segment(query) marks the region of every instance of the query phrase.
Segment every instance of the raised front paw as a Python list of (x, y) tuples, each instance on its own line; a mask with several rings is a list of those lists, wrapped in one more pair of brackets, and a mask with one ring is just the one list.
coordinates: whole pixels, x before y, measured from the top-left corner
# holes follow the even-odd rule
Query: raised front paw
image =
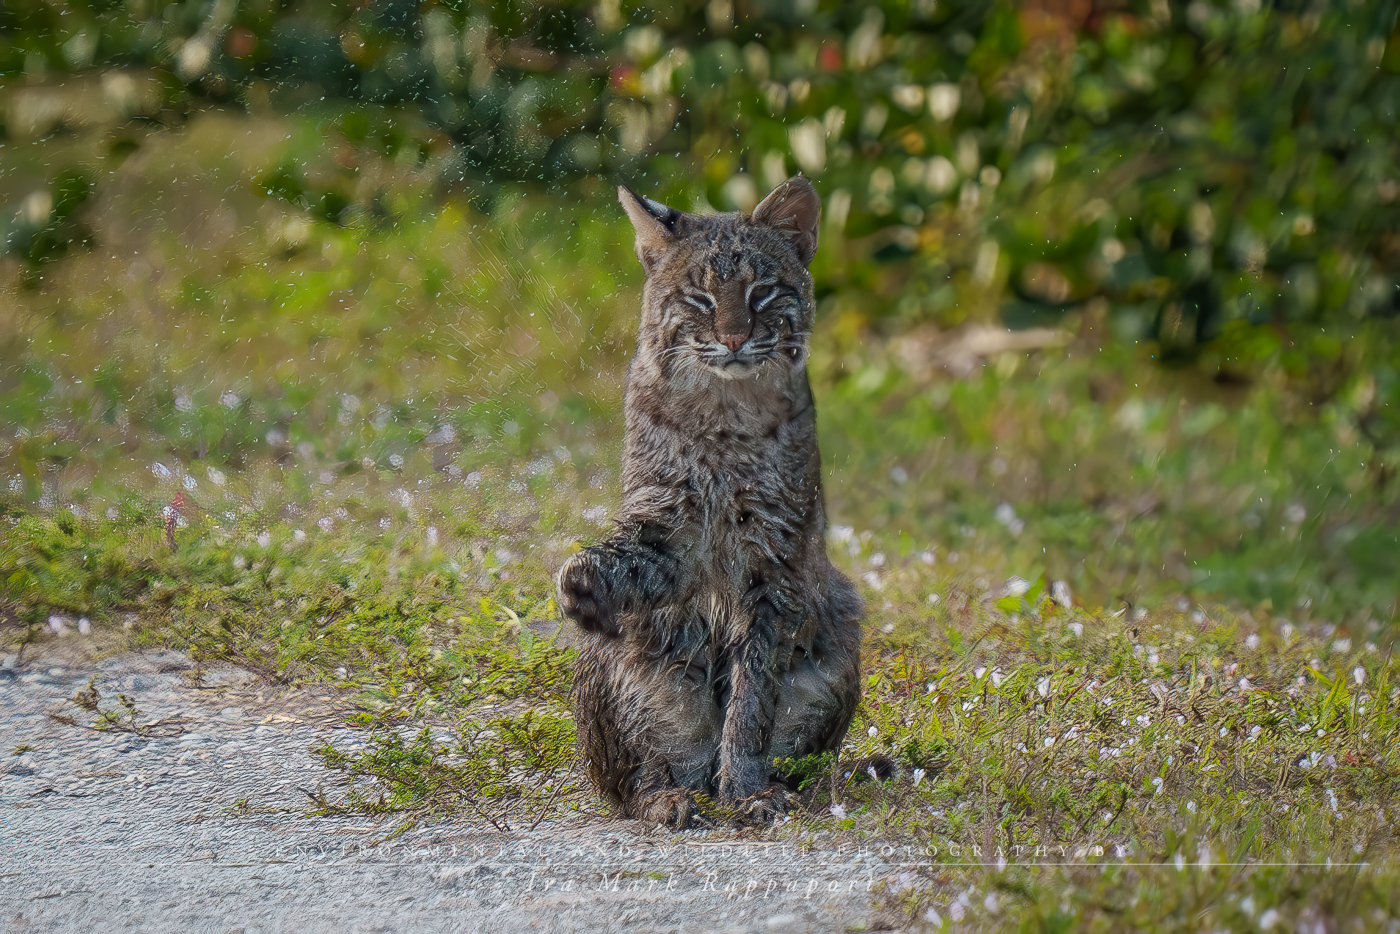
[(621, 633), (616, 611), (606, 596), (595, 552), (586, 549), (571, 556), (560, 570), (558, 577), (559, 607), (561, 612), (585, 630), (606, 635), (617, 635)]

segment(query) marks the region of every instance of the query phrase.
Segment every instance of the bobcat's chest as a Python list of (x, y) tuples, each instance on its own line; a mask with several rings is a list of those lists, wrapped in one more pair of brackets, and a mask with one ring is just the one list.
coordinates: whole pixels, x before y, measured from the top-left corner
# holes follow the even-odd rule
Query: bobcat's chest
[(744, 593), (757, 579), (797, 567), (802, 561), (803, 532), (814, 492), (808, 474), (806, 453), (779, 430), (761, 439), (730, 437), (722, 444), (696, 444), (688, 478), (700, 546), (693, 552), (718, 582), (723, 581), (731, 592)]

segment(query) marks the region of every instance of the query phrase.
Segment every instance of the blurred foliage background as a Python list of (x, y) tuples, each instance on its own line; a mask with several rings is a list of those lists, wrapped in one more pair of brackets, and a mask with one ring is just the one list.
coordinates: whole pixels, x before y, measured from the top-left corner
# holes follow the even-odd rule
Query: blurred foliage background
[[(439, 193), (462, 192), (487, 211), (507, 191), (623, 178), (691, 208), (744, 209), (793, 170), (821, 179), (836, 230), (870, 240), (849, 285), (869, 302), (867, 314), (902, 326), (1000, 314), (1018, 324), (1049, 319), (1097, 297), (1108, 301), (1107, 322), (1118, 339), (1155, 338), (1167, 354), (1189, 354), (1224, 334), (1231, 354), (1251, 354), (1247, 325), (1334, 325), (1334, 340), (1306, 347), (1308, 357), (1330, 358), (1362, 320), (1400, 313), (1400, 204), (1395, 127), (1400, 118), (1400, 63), (1394, 2), (1152, 2), (1049, 0), (1020, 4), (919, 0), (907, 3), (711, 2), (705, 4), (509, 3), (38, 2), (9, 0), (0, 13), (0, 74), (13, 84), (60, 75), (102, 75), (101, 110), (168, 124), (210, 105), (324, 113), (328, 149), (350, 147), (430, 166)], [(353, 159), (329, 169), (289, 162), (261, 180), (267, 193), (334, 221), (374, 209), (372, 191), (358, 190)], [(99, 181), (80, 169), (52, 166), (50, 210), (8, 219), (7, 247), (40, 261), (82, 236), (64, 225)], [(24, 98), (8, 107), (4, 133), (12, 146), (49, 133), (75, 116), (50, 100)]]
[(80, 500), (144, 444), (185, 465), (207, 460), (219, 470), (306, 459), (311, 477), (382, 468), (441, 429), (525, 456), (564, 423), (607, 440), (634, 319), (637, 273), (612, 188), (618, 180), (685, 210), (743, 210), (796, 170), (815, 178), (826, 205), (817, 272), (822, 326), (815, 357), (837, 520), (891, 536), (892, 552), (980, 554), (949, 574), (1063, 577), (1099, 601), (1181, 592), (1345, 614), (1394, 616), (1400, 441), (1400, 35), (1396, 0), (1192, 0), (885, 1), (727, 0), (650, 5), (626, 2), (5, 1), (0, 7), (0, 154), (5, 452), (15, 502)]

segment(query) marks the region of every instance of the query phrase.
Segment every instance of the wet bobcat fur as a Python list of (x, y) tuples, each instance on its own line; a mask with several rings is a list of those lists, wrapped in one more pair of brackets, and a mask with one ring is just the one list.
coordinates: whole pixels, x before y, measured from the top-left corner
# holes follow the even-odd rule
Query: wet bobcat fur
[(646, 274), (638, 347), (626, 379), (622, 509), (611, 537), (572, 556), (558, 574), (559, 606), (585, 633), (577, 668), (575, 698), (578, 739), (591, 781), (628, 816), (681, 829), (701, 819), (697, 793), (748, 821), (769, 822), (795, 802), (773, 773), (772, 760), (838, 748), (858, 701), (861, 597), (827, 559), (819, 457), (806, 363), (813, 318), (813, 280), (807, 268), (816, 249), (820, 203), (811, 182), (799, 175), (776, 188), (750, 215), (688, 215), (620, 187), (619, 196), (636, 230), (636, 249)]

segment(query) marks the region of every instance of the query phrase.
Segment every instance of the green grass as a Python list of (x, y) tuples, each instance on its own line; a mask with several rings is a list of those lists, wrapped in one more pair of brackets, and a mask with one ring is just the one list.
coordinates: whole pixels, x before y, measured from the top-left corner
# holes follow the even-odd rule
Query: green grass
[[(499, 200), (490, 220), (458, 200), (428, 198), (418, 169), (368, 162), (388, 218), (332, 226), (256, 194), (275, 166), (314, 156), (313, 119), (249, 122), (212, 115), (142, 141), (142, 160), (112, 166), (111, 196), (87, 216), (98, 245), (36, 268), (0, 262), (0, 613), (6, 652), (18, 651), (83, 616), (135, 646), (164, 645), (248, 666), (274, 682), (331, 684), (355, 697), (366, 743), (318, 753), (350, 783), (308, 803), (314, 811), (389, 814), (400, 823), (456, 816), (517, 830), (544, 819), (588, 818), (600, 808), (575, 771), (567, 699), (572, 654), (531, 625), (555, 618), (551, 575), (572, 549), (601, 537), (617, 501), (621, 385), (641, 286), (626, 223), (604, 192)], [(808, 776), (805, 811), (774, 833), (815, 846), (893, 846), (920, 856), (881, 896), (901, 919), (1043, 930), (1262, 926), (1395, 915), (1396, 670), (1392, 658), (1398, 506), (1388, 453), (1364, 434), (1376, 377), (1357, 363), (1322, 394), (1290, 375), (1290, 348), (1262, 333), (1242, 387), (1158, 365), (1150, 347), (1105, 342), (1092, 306), (1071, 314), (1054, 346), (976, 357), (956, 376), (938, 363), (954, 335), (884, 333), (861, 315), (857, 288), (823, 291), (813, 357), (835, 560), (859, 581), (869, 603), (865, 698), (842, 760), (880, 752), (903, 762), (904, 778), (881, 784), (826, 761), (789, 764)], [(174, 165), (197, 169), (177, 193), (158, 185)], [(132, 217), (146, 217), (131, 248), (112, 248)], [(823, 245), (837, 268), (844, 242), (833, 235)]]

